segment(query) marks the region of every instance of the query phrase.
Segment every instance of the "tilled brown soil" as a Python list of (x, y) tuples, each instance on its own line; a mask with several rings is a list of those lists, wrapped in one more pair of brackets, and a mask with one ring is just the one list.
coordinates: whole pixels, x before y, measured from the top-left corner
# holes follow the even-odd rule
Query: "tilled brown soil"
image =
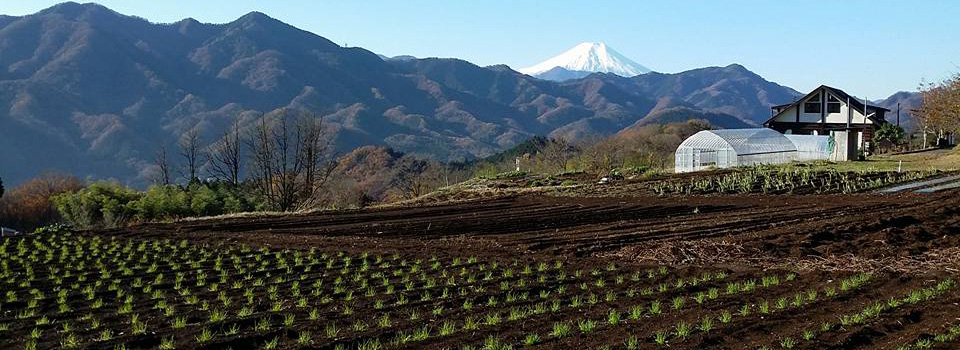
[[(893, 263), (918, 259), (945, 265), (956, 263), (949, 255), (937, 256), (945, 249), (960, 247), (960, 191), (929, 195), (908, 193), (888, 195), (867, 194), (843, 195), (761, 196), (690, 196), (599, 198), (581, 198), (538, 196), (519, 196), (452, 204), (330, 212), (310, 214), (187, 221), (169, 224), (148, 224), (109, 233), (137, 237), (172, 237), (214, 242), (231, 241), (253, 244), (372, 248), (405, 252), (416, 248), (428, 253), (449, 251), (500, 254), (521, 253), (564, 257), (617, 256), (627, 259), (677, 263), (738, 263), (742, 262), (774, 264), (778, 261), (810, 263), (859, 259), (873, 268), (910, 269)], [(848, 266), (857, 270), (865, 266)]]
[[(912, 302), (899, 302), (914, 292), (956, 277), (960, 268), (960, 193), (955, 191), (929, 195), (912, 194), (692, 196), (593, 198), (577, 198), (534, 195), (488, 199), (462, 203), (371, 209), (294, 215), (236, 218), (142, 225), (126, 229), (85, 234), (117, 236), (136, 239), (172, 238), (216, 245), (233, 244), (352, 253), (368, 252), (396, 254), (409, 258), (478, 256), (487, 261), (565, 261), (569, 268), (587, 271), (601, 268), (612, 262), (640, 272), (660, 264), (672, 268), (671, 278), (688, 280), (704, 271), (724, 271), (730, 275), (724, 280), (674, 288), (650, 295), (628, 293), (630, 289), (659, 288), (659, 282), (618, 284), (596, 290), (601, 301), (572, 307), (566, 304), (561, 310), (515, 322), (506, 322), (444, 337), (430, 337), (413, 345), (393, 344), (386, 348), (458, 349), (471, 344), (480, 349), (488, 335), (519, 348), (532, 332), (542, 338), (535, 347), (546, 349), (625, 349), (635, 339), (641, 348), (706, 349), (802, 348), (807, 349), (893, 349), (940, 334), (960, 322), (960, 295), (955, 287)], [(721, 293), (732, 281), (757, 281), (772, 275), (781, 276), (780, 283), (732, 294)], [(857, 314), (878, 303), (891, 304), (863, 322), (842, 324), (839, 317)], [(638, 319), (626, 319), (631, 307), (648, 308), (652, 301), (663, 302), (664, 312), (653, 318), (648, 312)], [(841, 281), (858, 273), (868, 273), (873, 277), (862, 286), (841, 290)], [(447, 321), (462, 325), (469, 312), (428, 320), (435, 327)], [(572, 336), (550, 336), (557, 323), (571, 325)], [(374, 331), (357, 333), (353, 346), (379, 334)], [(579, 321), (593, 320), (598, 324), (590, 331), (578, 330)], [(698, 296), (715, 288), (721, 291), (718, 296), (697, 301)], [(623, 314), (623, 322), (607, 322), (612, 309)], [(675, 335), (682, 323), (692, 327), (691, 335)], [(687, 306), (673, 310), (669, 303), (680, 297)], [(960, 343), (933, 342), (934, 347), (953, 348)], [(724, 312), (733, 313), (734, 322), (721, 322)], [(657, 333), (663, 333), (668, 345), (657, 345)], [(700, 329), (705, 319), (712, 320), (707, 332)], [(602, 289), (617, 296), (605, 301)], [(511, 307), (494, 309), (506, 316)], [(569, 285), (572, 290), (591, 278)], [(532, 301), (517, 305), (533, 308)], [(481, 295), (499, 295), (492, 289)], [(814, 293), (808, 300), (798, 294)], [(447, 307), (457, 308), (456, 300)]]

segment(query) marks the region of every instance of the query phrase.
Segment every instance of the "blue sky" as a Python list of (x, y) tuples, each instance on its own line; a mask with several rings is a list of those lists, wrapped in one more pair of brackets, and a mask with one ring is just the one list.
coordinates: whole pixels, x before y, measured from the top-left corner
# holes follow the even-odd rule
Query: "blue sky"
[[(254, 9), (342, 44), (361, 47), (390, 56), (408, 54), (423, 57), (457, 57), (482, 65), (505, 63), (515, 68), (528, 66), (562, 52), (582, 41), (603, 41), (626, 56), (654, 70), (669, 73), (707, 66), (721, 66), (738, 62), (767, 79), (805, 92), (821, 84), (833, 85), (859, 96), (877, 100), (900, 90), (914, 91), (922, 80), (939, 80), (960, 70), (960, 1), (817, 1), (576, 1), (466, 0), (348, 1), (291, 0), (287, 1), (209, 0), (180, 1), (100, 0), (102, 4), (124, 14), (135, 15), (156, 22), (173, 22), (186, 17), (213, 23), (228, 22)], [(53, 5), (59, 1), (7, 0), (0, 3), (0, 14), (26, 15)]]

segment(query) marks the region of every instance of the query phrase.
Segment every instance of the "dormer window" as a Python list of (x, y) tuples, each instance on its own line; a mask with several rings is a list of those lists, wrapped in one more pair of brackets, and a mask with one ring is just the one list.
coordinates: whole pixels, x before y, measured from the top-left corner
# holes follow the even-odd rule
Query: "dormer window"
[(809, 98), (804, 104), (804, 113), (821, 113), (821, 94), (817, 93)]

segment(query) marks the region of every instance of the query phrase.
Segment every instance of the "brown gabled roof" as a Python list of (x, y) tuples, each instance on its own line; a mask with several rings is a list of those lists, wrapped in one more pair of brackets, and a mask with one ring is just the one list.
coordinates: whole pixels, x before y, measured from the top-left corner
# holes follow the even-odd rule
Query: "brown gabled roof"
[[(825, 89), (839, 97), (843, 101), (849, 100), (851, 106), (857, 111), (864, 115), (870, 114), (864, 111), (864, 103), (840, 89), (824, 85), (823, 84), (806, 95), (791, 103), (784, 104), (780, 105), (772, 106), (771, 109), (781, 109), (762, 125), (767, 125), (781, 114), (785, 110), (793, 106), (798, 105), (803, 101), (810, 97), (815, 93), (822, 89)], [(867, 112), (871, 111), (875, 112), (880, 111), (889, 112), (889, 109), (877, 106), (866, 104)], [(876, 114), (867, 118), (878, 124), (886, 123), (886, 120), (879, 118)]]

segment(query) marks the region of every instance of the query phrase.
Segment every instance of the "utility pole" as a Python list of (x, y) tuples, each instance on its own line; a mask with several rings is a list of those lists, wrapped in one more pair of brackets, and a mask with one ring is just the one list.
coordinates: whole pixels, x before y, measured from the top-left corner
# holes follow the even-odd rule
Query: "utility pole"
[(900, 127), (900, 104), (898, 101), (897, 108), (897, 126)]

